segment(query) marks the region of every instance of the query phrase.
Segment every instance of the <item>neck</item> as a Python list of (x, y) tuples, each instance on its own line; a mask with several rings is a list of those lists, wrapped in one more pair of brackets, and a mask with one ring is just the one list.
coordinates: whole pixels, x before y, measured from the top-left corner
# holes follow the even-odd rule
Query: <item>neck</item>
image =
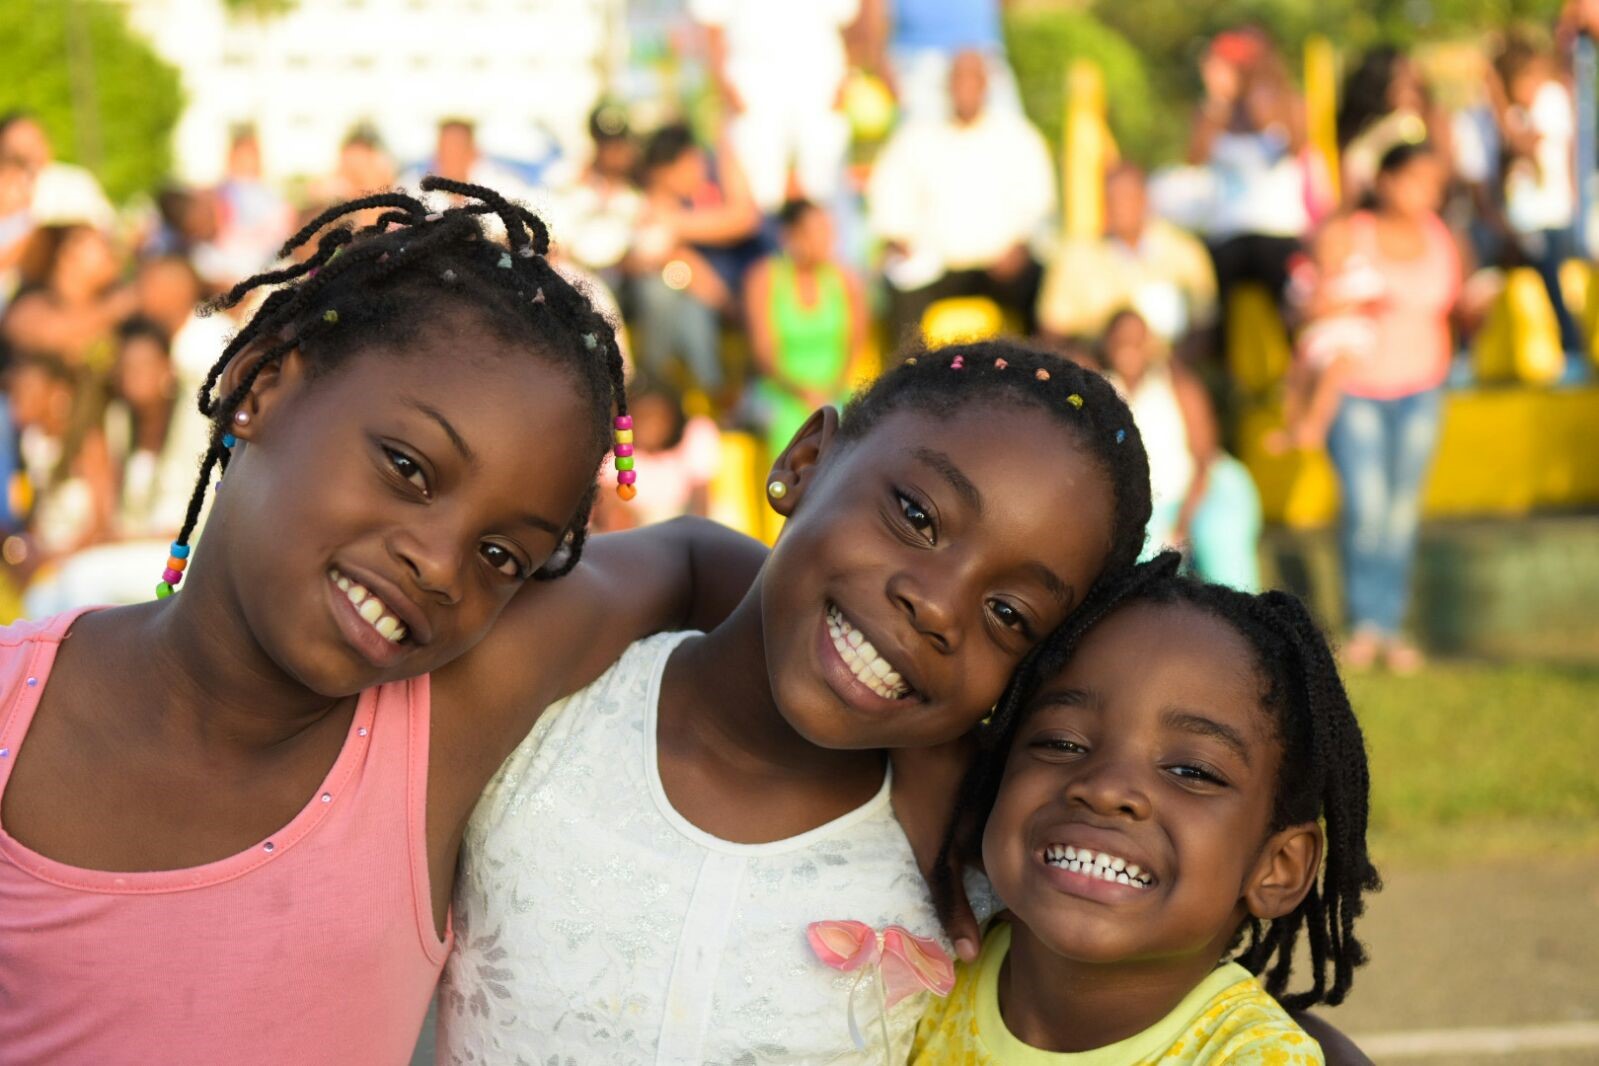
[(1191, 954), (1105, 964), (1085, 963), (1063, 957), (1038, 940), (1024, 925), (1013, 924), (1011, 947), (998, 983), (999, 1006), (1007, 1028), (1019, 1039), (1033, 1047), (1054, 1052), (1081, 1052), (1109, 1046), (1152, 1027), (1172, 1011), (1216, 967), (1226, 941)]
[(170, 739), (221, 752), (248, 755), (264, 752), (308, 730), (353, 697), (332, 697), (315, 693), (288, 674), (265, 653), (248, 628), (238, 599), (226, 585), (223, 573), (202, 564), (187, 572), (182, 591), (161, 606), (146, 608), (139, 627), (125, 647), (124, 675), (148, 696), (134, 703), (146, 710), (154, 729)]
[[(697, 745), (755, 772), (765, 771), (781, 779), (825, 774), (835, 778), (852, 770), (879, 775), (882, 770), (881, 752), (824, 749), (803, 738), (788, 722), (777, 705), (769, 680), (761, 614), (761, 583), (758, 579), (736, 609), (721, 625), (701, 639), (687, 643), (674, 658), (677, 708), (688, 712), (670, 726), (693, 735)], [(662, 715), (667, 715), (667, 701), (662, 700)]]

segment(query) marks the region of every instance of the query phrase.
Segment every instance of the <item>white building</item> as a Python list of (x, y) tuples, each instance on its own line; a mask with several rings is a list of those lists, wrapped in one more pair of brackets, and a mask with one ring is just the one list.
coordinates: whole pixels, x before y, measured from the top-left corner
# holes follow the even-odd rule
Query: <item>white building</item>
[(175, 169), (180, 180), (205, 185), (220, 178), (231, 128), (249, 122), (259, 133), (268, 178), (279, 180), (325, 174), (332, 168), (340, 142), (360, 122), (376, 128), (397, 160), (404, 164), (429, 158), (439, 120), (453, 116), (475, 121), (482, 151), (532, 162), (548, 157), (553, 141), (570, 151), (583, 149), (588, 114), (625, 59), (622, 0), (299, 0), (284, 14), (261, 19), (228, 15), (221, 0), (125, 0), (132, 23), (181, 74), (187, 103), (174, 137)]

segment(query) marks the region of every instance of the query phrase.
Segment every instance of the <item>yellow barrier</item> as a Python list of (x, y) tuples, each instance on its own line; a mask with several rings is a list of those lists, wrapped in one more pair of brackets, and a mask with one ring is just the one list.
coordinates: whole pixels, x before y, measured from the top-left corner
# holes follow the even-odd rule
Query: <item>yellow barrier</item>
[(1063, 237), (1089, 239), (1099, 236), (1103, 228), (1103, 199), (1105, 174), (1117, 160), (1118, 152), (1106, 119), (1106, 103), (1103, 76), (1097, 64), (1088, 59), (1077, 59), (1071, 63), (1065, 77), (1064, 130), (1062, 149)]
[[(1431, 518), (1514, 517), (1542, 509), (1599, 507), (1599, 387), (1556, 391), (1525, 387), (1453, 391), (1446, 394), (1440, 442), (1423, 501), (1424, 515)], [(1322, 452), (1272, 456), (1262, 447), (1265, 434), (1281, 425), (1280, 412), (1262, 404), (1246, 412), (1240, 423), (1240, 454), (1256, 479), (1267, 519), (1296, 527), (1312, 527), (1331, 523), (1337, 514), (1337, 480), (1328, 458)]]
[(985, 296), (946, 298), (935, 302), (924, 312), (921, 322), (923, 341), (931, 348), (992, 338), (1005, 330), (1005, 319), (1002, 309)]
[(1310, 144), (1323, 157), (1334, 198), (1338, 199), (1341, 183), (1340, 163), (1336, 126), (1338, 79), (1338, 56), (1332, 43), (1326, 37), (1314, 36), (1307, 39), (1304, 46), (1305, 106)]
[(1473, 339), (1471, 350), (1475, 379), (1483, 383), (1505, 383), (1548, 384), (1558, 379), (1563, 371), (1564, 359), (1555, 312), (1539, 275), (1529, 266), (1507, 271), (1503, 289), (1491, 307), (1486, 320)]

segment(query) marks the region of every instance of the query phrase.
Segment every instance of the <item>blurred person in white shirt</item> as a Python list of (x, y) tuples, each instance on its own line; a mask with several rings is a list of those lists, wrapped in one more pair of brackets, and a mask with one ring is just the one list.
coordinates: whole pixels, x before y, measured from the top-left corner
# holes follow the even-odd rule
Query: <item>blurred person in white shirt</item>
[(849, 142), (849, 124), (840, 109), (847, 68), (843, 32), (857, 17), (860, 0), (689, 0), (690, 15), (708, 29), (712, 74), (731, 118), (727, 134), (744, 170), (758, 208), (772, 215), (786, 199), (791, 165), (802, 197), (826, 203), (837, 188)]
[(21, 163), (33, 175), (33, 190), (29, 212), (35, 225), (84, 223), (108, 231), (115, 223), (115, 213), (96, 178), (83, 167), (56, 161), (48, 135), (36, 119), (26, 112), (14, 111), (0, 118), (0, 155)]
[(623, 261), (631, 247), (644, 201), (634, 182), (641, 153), (622, 107), (606, 103), (590, 114), (591, 157), (581, 170), (564, 179), (557, 178), (551, 222), (553, 240), (562, 255), (601, 278), (611, 289), (621, 285)]
[(1524, 40), (1509, 41), (1497, 62), (1504, 95), (1500, 130), (1508, 157), (1503, 176), (1506, 219), (1519, 255), (1539, 272), (1557, 317), (1562, 346), (1574, 371), (1585, 366), (1583, 336), (1564, 299), (1559, 279), (1560, 264), (1576, 255), (1574, 224), (1576, 207), (1575, 162), (1576, 114), (1572, 94), (1559, 78), (1554, 56)]
[(986, 108), (987, 79), (985, 58), (977, 51), (957, 55), (950, 72), (951, 117), (906, 125), (890, 139), (876, 165), (867, 191), (870, 227), (887, 245), (884, 269), (892, 300), (891, 316), (896, 336), (918, 325), (925, 310), (938, 299), (959, 296), (986, 296), (1021, 319), (1025, 332), (1033, 333), (1035, 308), (1042, 271), (1033, 247), (1047, 235), (1056, 204), (1055, 178), (1049, 151), (1041, 134), (1022, 117)]

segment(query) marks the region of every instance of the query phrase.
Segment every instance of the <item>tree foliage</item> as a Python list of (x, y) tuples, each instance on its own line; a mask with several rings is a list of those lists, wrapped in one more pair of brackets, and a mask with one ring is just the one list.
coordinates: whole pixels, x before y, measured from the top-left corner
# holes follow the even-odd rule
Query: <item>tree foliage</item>
[(1279, 43), (1295, 71), (1307, 37), (1323, 34), (1349, 58), (1377, 44), (1419, 45), (1438, 41), (1478, 38), (1519, 25), (1552, 26), (1563, 0), (1206, 0), (1032, 0), (1015, 5), (1007, 23), (1007, 40), (1029, 113), (1058, 144), (1062, 94), (1062, 73), (1070, 59), (1081, 55), (1098, 61), (1105, 75), (1111, 125), (1126, 155), (1150, 164), (1173, 161), (1182, 154), (1190, 112), (1200, 95), (1198, 62), (1210, 38), (1222, 30), (1252, 24), (1265, 30)]
[(156, 188), (170, 169), (170, 136), (183, 104), (178, 74), (129, 28), (122, 7), (100, 0), (4, 0), (0, 10), (0, 112), (23, 108), (37, 116), (49, 135), (58, 157), (91, 166), (113, 200)]

